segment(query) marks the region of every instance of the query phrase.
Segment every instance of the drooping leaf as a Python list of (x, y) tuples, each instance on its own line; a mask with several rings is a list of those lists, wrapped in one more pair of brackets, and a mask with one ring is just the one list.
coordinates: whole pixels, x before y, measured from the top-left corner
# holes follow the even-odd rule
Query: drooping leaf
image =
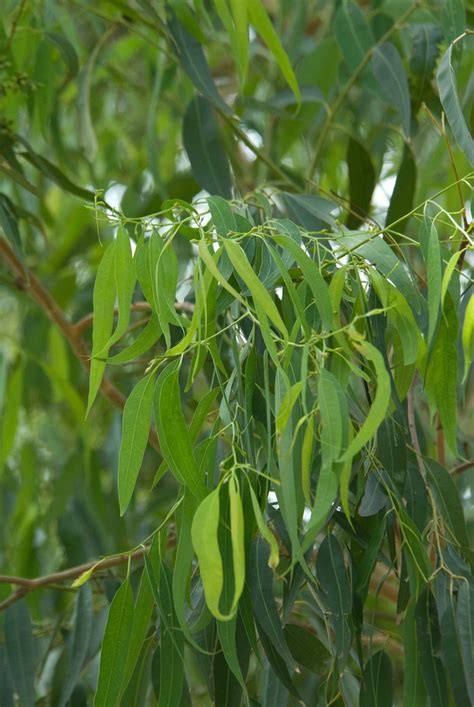
[(426, 691), (421, 666), (420, 641), (415, 622), (415, 604), (411, 604), (406, 611), (403, 624), (403, 629), (405, 660), (405, 671), (403, 689), (403, 703), (404, 707), (417, 707), (422, 704), (426, 704)]
[(322, 598), (330, 614), (329, 618), (335, 633), (335, 648), (341, 667), (346, 662), (352, 640), (352, 634), (348, 619), (352, 608), (352, 591), (350, 578), (346, 568), (343, 551), (340, 543), (334, 535), (330, 534), (325, 537), (319, 548), (316, 563), (316, 577), (321, 588)]
[(410, 64), (411, 69), (414, 75), (414, 85), (411, 91), (413, 102), (414, 114), (418, 111), (430, 88), (433, 74), (438, 56), (440, 51), (439, 46), (442, 39), (442, 33), (441, 28), (437, 25), (424, 23), (413, 25), (413, 32), (414, 30), (412, 53)]
[(124, 407), (122, 422), (122, 435), (119, 455), (118, 474), (118, 490), (121, 516), (124, 514), (131, 500), (147, 444), (154, 397), (154, 374), (149, 374), (140, 380), (130, 394)]
[(250, 19), (255, 29), (268, 47), (279, 67), (285, 79), (292, 90), (298, 102), (301, 102), (301, 92), (294, 72), (291, 63), (269, 18), (266, 10), (261, 0), (249, 0), (247, 5)]
[(355, 229), (365, 220), (369, 213), (371, 201), (376, 183), (376, 176), (370, 155), (359, 141), (351, 137), (348, 142), (347, 159), (347, 163), (349, 175), (350, 211), (347, 220), (347, 227), (351, 229)]
[(158, 701), (160, 705), (169, 705), (169, 707), (180, 707), (184, 678), (184, 636), (178, 625), (172, 599), (172, 579), (170, 570), (166, 563), (162, 561), (160, 567), (160, 574), (159, 589), (161, 601), (160, 611), (162, 620), (166, 622), (161, 631), (160, 649), (159, 696)]
[(34, 707), (36, 701), (35, 694), (35, 649), (30, 616), (25, 601), (21, 600), (7, 608), (5, 615), (5, 644), (8, 664), (11, 678), (16, 692), (23, 707)]
[(94, 700), (94, 707), (116, 707), (121, 694), (124, 667), (126, 663), (131, 629), (132, 631), (134, 608), (133, 595), (129, 580), (126, 579), (115, 594), (109, 609), (107, 623), (102, 644), (98, 682), (97, 688)]
[(354, 457), (357, 452), (372, 438), (385, 416), (390, 401), (391, 393), (390, 377), (385, 367), (385, 363), (382, 354), (371, 344), (367, 340), (359, 343), (354, 343), (355, 348), (368, 360), (373, 363), (376, 375), (377, 385), (376, 392), (371, 407), (363, 424), (341, 458), (341, 462)]
[(23, 260), (23, 248), (16, 218), (9, 198), (5, 194), (0, 194), (0, 226), (19, 258)]
[(440, 305), (441, 283), (441, 261), (439, 241), (436, 227), (432, 223), (430, 231), (430, 237), (428, 245), (428, 261), (427, 266), (428, 288), (428, 300), (429, 322), (428, 338), (427, 342), (429, 347), (433, 337), (437, 323)]
[(254, 491), (249, 483), (249, 489), (251, 497), (254, 513), (258, 528), (262, 536), (269, 545), (270, 551), (268, 562), (270, 567), (273, 569), (277, 567), (279, 562), (279, 550), (278, 543), (274, 535), (265, 523), (261, 509)]
[(376, 42), (365, 14), (356, 3), (351, 0), (342, 0), (335, 15), (334, 24), (334, 28), (336, 39), (348, 66), (353, 71), (365, 58)]
[(313, 632), (302, 626), (295, 624), (287, 624), (284, 628), (284, 634), (291, 653), (295, 661), (310, 671), (318, 675), (322, 675), (327, 671), (331, 656), (329, 652), (325, 646)]
[(474, 360), (474, 295), (471, 293), (465, 312), (462, 333), (462, 338), (464, 358), (464, 371), (463, 382), (466, 380), (470, 365)]
[(252, 601), (254, 612), (268, 640), (288, 666), (293, 666), (293, 659), (287, 645), (278, 613), (273, 592), (273, 574), (268, 564), (269, 558), (269, 549), (263, 539), (258, 537), (252, 544), (249, 568), (249, 577), (248, 582), (250, 586)]
[(127, 347), (123, 350), (107, 359), (107, 364), (120, 365), (133, 360), (141, 356), (151, 348), (161, 336), (161, 330), (155, 313), (151, 313), (150, 319), (135, 340)]
[(453, 45), (451, 44), (443, 55), (437, 69), (436, 78), (440, 99), (449, 124), (453, 133), (456, 142), (459, 147), (464, 153), (471, 165), (474, 166), (474, 141), (467, 126), (462, 110), (460, 101), (458, 96), (456, 82), (456, 75), (452, 65), (452, 53)]
[(472, 581), (461, 581), (458, 594), (458, 600), (456, 613), (457, 625), (458, 630), (465, 677), (470, 699), (474, 702), (474, 678), (472, 668), (474, 661), (474, 586)]
[(388, 655), (385, 651), (378, 651), (370, 657), (365, 666), (361, 686), (361, 690), (359, 703), (360, 707), (390, 707), (393, 703), (393, 674), (390, 659)]
[(406, 136), (409, 137), (411, 130), (411, 113), (410, 96), (408, 82), (404, 67), (399, 52), (393, 44), (387, 42), (381, 46), (377, 47), (374, 52), (372, 57), (371, 64), (373, 72), (379, 84), (382, 93), (399, 114), (403, 127)]
[(179, 386), (179, 361), (169, 365), (161, 372), (156, 381), (154, 400), (154, 414), (162, 454), (169, 468), (178, 481), (187, 486), (197, 499), (203, 499), (205, 495), (205, 486), (195, 458), (188, 430), (181, 406), (181, 400)]
[(220, 96), (215, 85), (201, 45), (195, 37), (187, 31), (183, 24), (179, 21), (174, 13), (170, 12), (170, 17), (168, 21), (168, 25), (176, 47), (177, 57), (183, 68), (199, 92), (218, 109), (226, 113), (231, 113), (230, 109)]
[(64, 707), (68, 702), (73, 692), (75, 686), (78, 680), (86, 658), (92, 630), (93, 613), (92, 598), (92, 589), (90, 584), (86, 583), (79, 590), (77, 596), (75, 619), (69, 647), (70, 660), (67, 675), (63, 684), (59, 702), (60, 707)]
[(145, 568), (141, 575), (134, 607), (132, 629), (130, 633), (126, 663), (123, 669), (123, 680), (122, 685), (125, 689), (131, 679), (138, 662), (145, 640), (151, 617), (154, 604), (153, 596), (147, 574)]
[(408, 220), (408, 215), (413, 208), (416, 190), (416, 165), (412, 151), (408, 144), (405, 144), (400, 165), (385, 221), (385, 225), (397, 235), (397, 233), (404, 233)]
[(419, 598), (416, 607), (416, 624), (417, 644), (419, 648), (421, 667), (426, 689), (430, 700), (430, 704), (434, 707), (444, 707), (448, 701), (448, 693), (445, 672), (441, 661), (438, 656), (440, 639), (438, 620), (434, 599), (430, 591), (426, 589)]
[(443, 5), (441, 24), (443, 28), (447, 42), (452, 42), (463, 33), (466, 27), (466, 6), (463, 0), (447, 0)]
[(192, 100), (186, 111), (183, 122), (183, 143), (190, 161), (193, 174), (200, 185), (211, 194), (216, 194), (227, 198), (231, 198), (232, 188), (232, 183), (229, 164), (221, 143), (218, 126), (212, 105), (207, 99), (197, 95)]

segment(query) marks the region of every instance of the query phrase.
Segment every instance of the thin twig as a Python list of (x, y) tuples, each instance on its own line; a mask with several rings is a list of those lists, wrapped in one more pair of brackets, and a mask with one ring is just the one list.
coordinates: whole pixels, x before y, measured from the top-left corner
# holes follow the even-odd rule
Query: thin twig
[[(39, 305), (46, 315), (60, 330), (68, 342), (72, 350), (85, 370), (89, 371), (91, 355), (90, 351), (73, 324), (69, 321), (62, 310), (52, 296), (35, 275), (30, 271), (26, 272), (23, 265), (11, 247), (5, 239), (0, 237), (0, 256), (14, 277), (17, 289), (26, 293)], [(124, 408), (126, 399), (118, 389), (104, 376), (100, 389), (102, 393), (112, 404), (120, 409)], [(150, 444), (159, 452), (159, 445), (157, 436), (154, 430), (150, 429), (149, 438)]]
[(44, 587), (49, 587), (55, 584), (75, 579), (85, 572), (95, 567), (98, 571), (121, 565), (126, 563), (130, 560), (137, 560), (142, 558), (144, 554), (149, 548), (149, 546), (144, 546), (131, 553), (127, 552), (107, 558), (103, 560), (95, 560), (61, 571), (47, 575), (35, 578), (27, 578), (16, 576), (4, 575), (0, 575), (0, 584), (7, 584), (16, 585), (21, 587), (0, 603), (0, 612), (7, 608), (18, 601), (28, 593)]
[(474, 460), (473, 460), (461, 464), (457, 466), (450, 470), (450, 472), (451, 476), (455, 476), (459, 475), (468, 469), (474, 467)]

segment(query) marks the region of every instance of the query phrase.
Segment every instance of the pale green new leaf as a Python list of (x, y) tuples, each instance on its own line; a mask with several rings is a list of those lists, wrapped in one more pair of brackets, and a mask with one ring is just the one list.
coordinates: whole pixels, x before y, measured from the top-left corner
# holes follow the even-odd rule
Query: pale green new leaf
[(120, 509), (120, 515), (124, 514), (130, 502), (142, 462), (148, 439), (153, 402), (154, 388), (154, 374), (149, 374), (138, 382), (127, 399), (123, 413), (122, 424), (122, 434), (118, 467), (118, 490)]
[(270, 553), (268, 561), (269, 567), (276, 568), (279, 563), (279, 548), (277, 540), (265, 522), (261, 509), (254, 491), (251, 485), (249, 483), (249, 489), (255, 517), (259, 531), (270, 547)]
[(346, 461), (351, 458), (353, 458), (374, 435), (377, 429), (384, 419), (390, 402), (391, 388), (390, 377), (386, 369), (382, 354), (371, 344), (366, 341), (361, 342), (354, 342), (354, 347), (368, 360), (372, 362), (375, 370), (377, 385), (376, 392), (371, 407), (363, 424), (350, 444), (348, 448), (341, 458), (341, 461)]

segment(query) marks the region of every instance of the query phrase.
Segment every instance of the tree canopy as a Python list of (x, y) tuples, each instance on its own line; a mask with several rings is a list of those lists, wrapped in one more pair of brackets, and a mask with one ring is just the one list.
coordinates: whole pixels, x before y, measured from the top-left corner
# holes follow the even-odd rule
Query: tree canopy
[(473, 703), (473, 392), (474, 325), (472, 215), (474, 104), (472, 2), (460, 0), (194, 0), (5, 0), (0, 30), (0, 488), (2, 511), (0, 559), (0, 707), (251, 705), (467, 706)]

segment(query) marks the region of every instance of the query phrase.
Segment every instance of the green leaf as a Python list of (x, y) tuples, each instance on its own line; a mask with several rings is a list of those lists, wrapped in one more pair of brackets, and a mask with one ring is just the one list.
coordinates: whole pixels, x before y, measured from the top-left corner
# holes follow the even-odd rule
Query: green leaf
[(9, 668), (7, 659), (6, 648), (4, 644), (0, 646), (0, 704), (4, 707), (15, 707), (14, 692), (14, 687)]
[(443, 4), (441, 20), (441, 26), (443, 27), (446, 40), (450, 43), (462, 34), (466, 28), (466, 6), (464, 0), (446, 0)]
[(94, 701), (94, 707), (116, 707), (121, 696), (123, 673), (127, 658), (131, 631), (133, 626), (134, 604), (130, 581), (126, 579), (115, 594), (109, 609), (107, 623), (101, 649), (98, 683)]
[(326, 536), (319, 548), (316, 561), (316, 576), (320, 587), (324, 602), (330, 614), (329, 618), (335, 633), (335, 643), (336, 653), (340, 661), (340, 668), (344, 665), (349, 652), (352, 640), (352, 635), (348, 619), (352, 609), (352, 592), (351, 581), (345, 565), (343, 550), (337, 538), (331, 534)]
[(428, 305), (429, 323), (428, 338), (427, 342), (429, 347), (432, 340), (437, 324), (440, 306), (441, 284), (441, 279), (442, 275), (441, 268), (441, 260), (439, 240), (436, 228), (432, 222), (430, 232), (430, 236), (428, 244), (428, 258), (427, 267), (428, 289)]
[(245, 83), (248, 67), (249, 41), (248, 14), (248, 0), (230, 0), (232, 14), (235, 27), (235, 38), (234, 43), (236, 51), (237, 65), (239, 69), (241, 84)]
[(12, 246), (19, 258), (23, 261), (23, 248), (16, 218), (10, 199), (5, 195), (0, 193), (0, 225), (6, 237)]
[(440, 514), (449, 530), (446, 534), (449, 542), (459, 545), (461, 554), (466, 554), (466, 559), (473, 561), (474, 555), (471, 551), (465, 523), (463, 505), (461, 501), (455, 481), (447, 470), (434, 460), (428, 459), (425, 463), (428, 483), (432, 489), (436, 504)]
[(246, 563), (244, 545), (244, 519), (242, 503), (236, 478), (233, 476), (229, 481), (230, 522), (230, 530), (232, 542), (232, 560), (234, 580), (234, 597), (230, 611), (236, 610), (238, 602), (243, 590), (245, 582), (245, 569)]
[(365, 15), (360, 8), (360, 7), (350, 0), (342, 0), (335, 15), (334, 24), (334, 30), (337, 42), (341, 50), (347, 65), (352, 71), (363, 61), (368, 53), (375, 44), (375, 40)]
[(95, 358), (98, 352), (103, 350), (111, 335), (113, 323), (115, 296), (115, 257), (116, 241), (114, 240), (105, 251), (98, 268), (94, 286), (93, 303), (92, 359), (90, 369), (88, 402), (86, 416), (88, 415), (101, 385), (105, 369), (105, 361)]
[(467, 687), (471, 701), (474, 702), (474, 676), (472, 668), (474, 661), (474, 585), (472, 581), (466, 581), (461, 581), (458, 593), (458, 598), (456, 616), (463, 663)]
[(414, 75), (414, 79), (411, 91), (413, 102), (413, 111), (417, 112), (431, 89), (431, 83), (437, 59), (440, 51), (439, 46), (442, 39), (442, 32), (440, 27), (434, 24), (418, 24), (411, 26), (414, 32), (412, 54), (410, 65), (412, 71)]
[(118, 310), (118, 319), (116, 327), (112, 335), (104, 347), (103, 351), (97, 353), (96, 356), (101, 357), (104, 352), (108, 352), (109, 348), (119, 340), (127, 330), (130, 319), (130, 306), (136, 281), (135, 266), (133, 260), (129, 236), (125, 228), (119, 227), (117, 233), (116, 240), (114, 268), (115, 290), (117, 294)]
[(456, 312), (452, 298), (448, 295), (444, 314), (440, 319), (439, 325), (432, 345), (430, 358), (426, 374), (425, 387), (430, 399), (439, 412), (447, 443), (453, 452), (457, 455), (457, 376), (458, 372), (457, 351), (457, 319)]
[(79, 71), (79, 61), (77, 53), (73, 46), (67, 38), (67, 37), (56, 32), (46, 32), (45, 37), (56, 47), (63, 58), (68, 68), (69, 77), (74, 78)]
[(34, 707), (36, 702), (35, 695), (35, 649), (30, 616), (25, 601), (21, 600), (7, 608), (5, 615), (5, 644), (9, 669), (13, 684), (20, 701), (22, 707)]
[(122, 433), (118, 467), (118, 490), (120, 509), (120, 515), (124, 514), (131, 500), (148, 440), (154, 395), (154, 374), (149, 374), (138, 382), (128, 397), (124, 408), (122, 420)]
[(462, 110), (457, 91), (456, 80), (456, 75), (452, 65), (452, 53), (453, 45), (451, 44), (441, 58), (436, 75), (436, 79), (440, 98), (443, 108), (457, 144), (464, 153), (471, 165), (474, 166), (474, 141), (467, 126)]
[(464, 370), (463, 383), (467, 378), (470, 365), (474, 360), (474, 295), (471, 293), (465, 312), (462, 333), (462, 339), (464, 358)]
[(299, 86), (290, 61), (270, 20), (263, 4), (261, 0), (248, 0), (248, 9), (250, 20), (257, 32), (263, 40), (271, 52), (289, 86), (293, 92), (299, 104), (301, 100), (301, 94)]
[(228, 256), (234, 268), (251, 291), (255, 304), (260, 306), (268, 318), (279, 330), (286, 340), (288, 337), (288, 331), (273, 300), (253, 270), (242, 248), (234, 241), (226, 239), (223, 243)]
[(408, 82), (401, 57), (398, 51), (394, 45), (388, 42), (374, 49), (371, 61), (371, 65), (373, 73), (379, 84), (381, 92), (392, 105), (399, 114), (406, 137), (410, 137), (411, 127), (411, 113), (410, 96)]
[(371, 237), (366, 233), (360, 233), (356, 235), (352, 233), (349, 233), (339, 240), (340, 245), (361, 256), (369, 263), (374, 264), (379, 272), (392, 282), (396, 288), (398, 288), (412, 308), (416, 312), (420, 312), (420, 299), (418, 291), (411, 276), (407, 272), (403, 264), (383, 239), (379, 237)]
[(107, 364), (118, 365), (129, 362), (141, 356), (148, 351), (157, 341), (161, 335), (161, 331), (156, 314), (152, 313), (148, 322), (135, 340), (127, 347), (123, 350), (107, 359)]
[(434, 600), (430, 590), (425, 590), (419, 598), (416, 607), (416, 628), (421, 664), (421, 668), (431, 707), (444, 707), (449, 703), (445, 672), (442, 663), (438, 656), (440, 637), (437, 614)]
[(6, 388), (6, 402), (1, 411), (0, 426), (0, 475), (1, 477), (2, 468), (14, 446), (16, 438), (23, 393), (24, 377), (24, 370), (22, 365), (17, 365), (13, 371), (10, 371)]
[(376, 185), (376, 177), (375, 170), (370, 155), (360, 142), (351, 137), (348, 142), (347, 157), (346, 159), (349, 175), (350, 212), (347, 219), (347, 227), (350, 229), (355, 229), (366, 219), (369, 214), (372, 196)]
[(229, 164), (220, 139), (218, 125), (211, 102), (200, 96), (195, 96), (186, 109), (183, 121), (183, 143), (191, 164), (193, 174), (200, 186), (211, 194), (215, 194), (231, 199), (232, 189), (232, 182)]
[(92, 631), (93, 614), (92, 597), (92, 589), (90, 584), (86, 584), (78, 590), (77, 597), (75, 619), (69, 647), (70, 663), (69, 661), (68, 671), (63, 684), (59, 701), (59, 707), (64, 707), (68, 702), (77, 683), (86, 658)]
[(383, 421), (390, 402), (391, 392), (391, 388), (390, 377), (385, 367), (384, 359), (382, 355), (373, 345), (366, 341), (358, 343), (354, 342), (354, 346), (365, 358), (373, 363), (375, 371), (377, 383), (377, 389), (372, 404), (364, 422), (346, 451), (341, 457), (341, 461), (346, 461), (354, 457), (362, 448), (374, 435), (379, 426)]
[(365, 665), (361, 686), (360, 698), (359, 703), (360, 707), (390, 707), (393, 703), (393, 674), (390, 659), (385, 651), (378, 651), (372, 655)]
[[(446, 591), (446, 607), (443, 612), (441, 606), (441, 602), (437, 601), (440, 618), (441, 646), (441, 655), (451, 687), (454, 699), (456, 705), (469, 705), (473, 702), (469, 698), (463, 663), (459, 633), (456, 626), (456, 611), (454, 602), (454, 598), (451, 591)], [(466, 618), (469, 626), (470, 616)], [(467, 671), (466, 678), (469, 679), (469, 674)], [(471, 642), (474, 637), (471, 635)]]
[(317, 266), (309, 257), (298, 245), (297, 243), (287, 236), (282, 235), (273, 236), (273, 240), (292, 255), (303, 273), (303, 277), (313, 293), (315, 304), (321, 317), (322, 324), (324, 329), (329, 331), (332, 327), (332, 308), (328, 288), (320, 271)]
[(146, 636), (150, 622), (154, 605), (153, 593), (152, 593), (146, 570), (145, 568), (141, 574), (140, 581), (134, 607), (132, 628), (130, 633), (126, 664), (123, 669), (123, 673), (122, 688), (125, 688), (131, 679), (138, 662)]
[(249, 583), (254, 613), (267, 637), (269, 642), (273, 646), (277, 653), (290, 667), (294, 662), (286, 642), (276, 605), (273, 590), (273, 573), (269, 566), (269, 551), (268, 546), (262, 538), (257, 537), (251, 547), (251, 554), (249, 566)]
[(168, 25), (175, 45), (177, 57), (183, 68), (199, 92), (218, 109), (227, 114), (231, 114), (231, 110), (223, 100), (217, 91), (202, 48), (196, 38), (188, 32), (178, 20), (175, 15), (171, 10)]
[(405, 657), (405, 671), (403, 687), (403, 699), (402, 703), (404, 707), (417, 707), (426, 704), (426, 691), (423, 677), (421, 667), (420, 644), (415, 622), (415, 611), (416, 605), (412, 603), (408, 608), (405, 614), (403, 625), (404, 651)]
[(159, 705), (166, 705), (170, 707), (180, 707), (184, 681), (184, 636), (178, 626), (172, 598), (172, 581), (171, 572), (166, 563), (160, 562), (160, 571), (159, 591), (161, 600), (160, 611), (161, 619), (167, 623), (161, 627), (159, 696), (158, 701)]
[(235, 613), (236, 607), (227, 615), (222, 614), (219, 609), (219, 604), (224, 583), (222, 559), (218, 541), (218, 534), (220, 510), (219, 487), (213, 491), (201, 502), (194, 515), (191, 530), (192, 542), (199, 564), (199, 568), (207, 605), (212, 614), (221, 621), (230, 620)]
[(154, 401), (155, 421), (162, 454), (169, 468), (178, 481), (186, 486), (194, 494), (197, 499), (203, 499), (206, 493), (204, 482), (196, 461), (185, 419), (182, 410), (179, 383), (179, 361), (165, 367), (158, 377), (155, 389)]
[(249, 482), (249, 489), (254, 513), (258, 528), (262, 536), (268, 544), (270, 549), (270, 552), (268, 560), (269, 567), (273, 569), (277, 567), (279, 563), (279, 548), (277, 540), (265, 522), (261, 509), (254, 491)]
[(327, 199), (311, 194), (300, 194), (282, 193), (281, 196), (290, 217), (299, 225), (309, 231), (321, 231), (325, 230), (326, 226), (336, 226), (335, 219), (332, 214), (335, 209), (335, 204)]
[(409, 217), (407, 215), (412, 211), (416, 190), (416, 181), (417, 177), (415, 160), (412, 151), (406, 143), (403, 150), (402, 158), (390, 202), (385, 222), (385, 226), (392, 231), (395, 235), (404, 233), (408, 222)]
[(327, 649), (319, 639), (313, 632), (302, 626), (294, 624), (287, 624), (284, 628), (284, 634), (291, 653), (295, 661), (311, 672), (317, 675), (323, 675), (327, 673), (329, 663), (331, 659), (331, 655)]

